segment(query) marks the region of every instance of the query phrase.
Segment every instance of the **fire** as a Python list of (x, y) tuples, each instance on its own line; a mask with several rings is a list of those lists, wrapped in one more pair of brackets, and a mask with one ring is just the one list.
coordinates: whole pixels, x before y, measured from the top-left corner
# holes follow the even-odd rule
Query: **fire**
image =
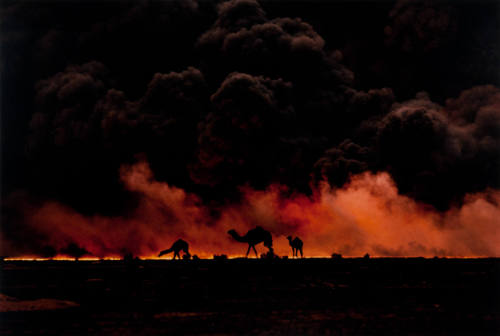
[(18, 257), (6, 258), (3, 260), (8, 261), (104, 261), (109, 261), (122, 260), (122, 258), (118, 257), (106, 257), (102, 258), (92, 257), (87, 257), (77, 258), (65, 256), (58, 256), (60, 255), (50, 258), (44, 258), (29, 256), (22, 256)]
[[(159, 251), (169, 247), (179, 237), (189, 242), (191, 254), (203, 258), (211, 258), (216, 254), (225, 254), (229, 257), (243, 257), (248, 245), (234, 241), (226, 232), (232, 228), (242, 235), (258, 224), (273, 233), (273, 247), (277, 255), (292, 255), (286, 236), (299, 236), (304, 242), (305, 256), (329, 257), (333, 252), (347, 256), (358, 257), (368, 253), (373, 257), (395, 256), (414, 257), (418, 256), (485, 257), (500, 257), (500, 236), (498, 221), (500, 217), (500, 193), (496, 191), (468, 195), (463, 205), (442, 213), (426, 208), (407, 197), (398, 194), (397, 188), (387, 173), (374, 174), (366, 173), (352, 177), (351, 182), (340, 189), (333, 190), (325, 184), (310, 196), (299, 194), (284, 196), (285, 186), (274, 185), (262, 192), (243, 187), (243, 200), (237, 204), (229, 204), (219, 209), (221, 215), (215, 219), (209, 215), (210, 211), (197, 196), (155, 180), (147, 163), (142, 162), (135, 165), (123, 167), (121, 171), (122, 180), (126, 187), (142, 196), (138, 207), (127, 217), (84, 216), (59, 203), (48, 202), (26, 214), (29, 225), (46, 239), (46, 244), (60, 250), (72, 243), (84, 250), (79, 260), (119, 259), (128, 254), (145, 259), (156, 259)], [(20, 251), (21, 259), (46, 260)], [(57, 255), (50, 260), (75, 260), (73, 256)], [(259, 254), (268, 251), (260, 243), (257, 247)], [(16, 251), (1, 251), (7, 255), (16, 255)], [(9, 258), (5, 260), (20, 260), (17, 258)]]

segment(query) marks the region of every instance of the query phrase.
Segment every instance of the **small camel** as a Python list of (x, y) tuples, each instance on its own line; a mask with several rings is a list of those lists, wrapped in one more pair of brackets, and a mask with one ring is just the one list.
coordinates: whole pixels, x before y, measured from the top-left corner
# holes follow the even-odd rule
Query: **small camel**
[(269, 250), (271, 252), (273, 251), (272, 244), (272, 236), (270, 232), (266, 230), (259, 226), (257, 227), (248, 231), (244, 236), (240, 236), (235, 230), (229, 230), (228, 233), (230, 235), (237, 241), (249, 244), (248, 249), (246, 255), (247, 258), (251, 248), (254, 250), (256, 257), (258, 257), (257, 251), (254, 246), (262, 242)]
[(174, 242), (170, 248), (162, 251), (159, 253), (158, 257), (160, 257), (173, 251), (174, 253), (173, 259), (177, 258), (181, 259), (180, 255), (180, 251), (182, 251), (189, 257), (190, 255), (188, 250), (189, 246), (189, 244), (185, 241), (181, 239), (178, 239), (178, 240)]
[(287, 238), (292, 249), (293, 257), (297, 257), (298, 256), (298, 252), (300, 252), (302, 258), (303, 256), (303, 244), (302, 240), (298, 237), (292, 240), (292, 236), (288, 236)]

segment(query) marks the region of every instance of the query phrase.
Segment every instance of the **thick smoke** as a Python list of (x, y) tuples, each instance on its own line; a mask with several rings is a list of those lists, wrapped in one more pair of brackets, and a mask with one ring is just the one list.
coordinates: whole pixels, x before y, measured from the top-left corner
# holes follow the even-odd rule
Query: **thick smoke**
[(336, 132), (342, 129), (338, 124), (345, 116), (345, 107), (348, 96), (346, 92), (353, 79), (353, 74), (337, 61), (339, 52), (325, 50), (325, 42), (312, 26), (298, 18), (284, 18), (268, 19), (256, 1), (226, 1), (219, 8), (219, 18), (211, 28), (198, 39), (198, 48), (202, 55), (202, 69), (207, 73), (207, 77), (214, 80), (223, 80), (224, 76), (232, 72), (238, 72), (278, 79), (292, 83), (295, 112), (300, 123), (300, 132), (313, 136), (337, 137)]
[(419, 201), (432, 205), (441, 210), (447, 209), (452, 203), (460, 203), (466, 193), (483, 191), (487, 188), (498, 188), (499, 174), (498, 166), (499, 140), (499, 89), (491, 86), (482, 86), (463, 91), (457, 99), (449, 99), (445, 106), (432, 102), (426, 93), (418, 93), (415, 99), (393, 105), (392, 110), (381, 118), (368, 121), (361, 125), (357, 138), (345, 141), (338, 146), (327, 150), (322, 158), (315, 165), (315, 180), (325, 180), (333, 185), (340, 186), (346, 182), (349, 176), (366, 170), (377, 171), (388, 171), (396, 183), (400, 193), (408, 195)]
[(455, 34), (457, 30), (457, 16), (452, 7), (444, 3), (440, 4), (434, 1), (399, 0), (389, 14), (391, 23), (385, 27), (386, 44), (399, 48), (406, 53), (416, 52), (425, 53), (441, 47), (449, 41), (455, 38)]
[(275, 80), (238, 73), (232, 73), (225, 80), (211, 98), (214, 109), (200, 125), (198, 160), (193, 167), (192, 175), (196, 182), (211, 185), (223, 184), (240, 185), (247, 183), (264, 187), (279, 176), (280, 165), (278, 152), (282, 144), (281, 138), (286, 136), (294, 117), (294, 108), (290, 105), (292, 85), (282, 80)]
[[(478, 63), (497, 70), (491, 60), (499, 45), (490, 35), (495, 26), (490, 17), (479, 20), (493, 5), (470, 5), (424, 1), (398, 1), (387, 6), (384, 16), (368, 20), (366, 29), (377, 28), (378, 34), (357, 30), (374, 40), (356, 39), (351, 43), (343, 32), (342, 5), (334, 4), (335, 32), (321, 26), (325, 13), (318, 13), (314, 25), (299, 17), (302, 13), (289, 8), (280, 16), (280, 5), (250, 0), (231, 0), (215, 4), (191, 1), (90, 4), (83, 2), (67, 7), (61, 4), (40, 3), (32, 9), (25, 4), (9, 3), (2, 8), (2, 69), (2, 81), (12, 84), (2, 90), (2, 127), (7, 130), (3, 144), (2, 177), (12, 177), (2, 192), (2, 244), (6, 254), (118, 256), (128, 254), (151, 256), (182, 235), (202, 254), (240, 251), (224, 234), (230, 227), (243, 231), (259, 224), (273, 232), (277, 238), (298, 232), (314, 254), (328, 255), (335, 251), (353, 255), (499, 255), (496, 246), (500, 155), (500, 91), (494, 71), (475, 71)], [(482, 223), (474, 226), (473, 213), (479, 213)], [(460, 15), (471, 12), (471, 22), (465, 22)], [(285, 239), (276, 251), (287, 252)], [(332, 38), (343, 35), (345, 46)], [(360, 63), (352, 59), (354, 52), (361, 58)], [(345, 64), (354, 64), (354, 73)]]
[(203, 257), (224, 253), (233, 256), (243, 256), (247, 246), (236, 242), (226, 233), (229, 229), (235, 229), (242, 234), (259, 224), (273, 233), (275, 253), (288, 256), (290, 248), (285, 237), (291, 233), (299, 235), (303, 239), (306, 256), (329, 256), (333, 251), (348, 256), (360, 256), (366, 253), (377, 256), (499, 256), (498, 246), (499, 232), (497, 222), (500, 211), (492, 202), (500, 202), (498, 191), (468, 195), (462, 207), (442, 213), (426, 210), (410, 198), (400, 195), (388, 174), (362, 174), (353, 177), (350, 183), (335, 191), (324, 185), (310, 196), (299, 194), (284, 196), (284, 186), (274, 185), (263, 191), (246, 188), (242, 190), (244, 196), (242, 202), (221, 206), (217, 217), (210, 215), (211, 209), (203, 204), (197, 196), (155, 180), (149, 167), (144, 161), (134, 165), (121, 167), (121, 178), (126, 188), (139, 194), (138, 206), (127, 216), (106, 217), (102, 216), (85, 216), (59, 203), (47, 202), (37, 205), (30, 203), (21, 210), (20, 217), (31, 232), (26, 237), (26, 246), (11, 246), (2, 244), (3, 253), (50, 257), (46, 249), (37, 250), (36, 239), (52, 248), (51, 253), (63, 256), (119, 257), (129, 253), (142, 257), (153, 257), (180, 237), (190, 242), (190, 252)]
[[(120, 208), (124, 192), (118, 177), (118, 170), (122, 162), (132, 162), (137, 154), (145, 154), (162, 179), (175, 181), (180, 184), (187, 184), (188, 175), (185, 168), (194, 154), (198, 123), (205, 110), (206, 87), (203, 75), (197, 69), (191, 68), (179, 73), (155, 74), (142, 98), (136, 101), (129, 101), (123, 92), (111, 88), (107, 70), (101, 63), (92, 62), (79, 66), (72, 66), (50, 78), (37, 83), (36, 90), (37, 112), (33, 114), (30, 126), (31, 133), (28, 142), (28, 155), (33, 166), (38, 168), (32, 174), (33, 183), (41, 190), (52, 190), (53, 197), (64, 199), (73, 206), (85, 206), (79, 210), (87, 211), (112, 209), (114, 205)], [(96, 189), (101, 189), (100, 195), (89, 199)]]
[[(393, 111), (382, 119), (378, 132), (378, 151), (382, 167), (390, 172), (397, 183), (400, 191), (443, 209), (452, 202), (460, 202), (465, 193), (481, 191), (488, 187), (497, 188), (499, 176), (498, 163), (499, 144), (498, 89), (491, 87), (478, 87), (462, 92), (458, 99), (450, 99), (444, 107), (431, 102), (428, 97), (422, 94), (414, 100), (393, 107)], [(466, 99), (475, 94), (480, 96), (472, 103)], [(468, 113), (469, 120), (464, 119), (464, 113)], [(456, 110), (458, 102), (461, 110)]]

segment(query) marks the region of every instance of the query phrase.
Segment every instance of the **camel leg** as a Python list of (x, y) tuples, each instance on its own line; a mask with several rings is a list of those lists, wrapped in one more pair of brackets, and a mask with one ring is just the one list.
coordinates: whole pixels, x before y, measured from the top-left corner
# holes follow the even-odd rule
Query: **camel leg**
[(254, 245), (252, 245), (252, 247), (254, 251), (257, 258), (258, 258), (258, 255)]
[(248, 251), (247, 249), (246, 257), (248, 257), (248, 255), (252, 246), (249, 244)]
[(303, 251), (301, 247), (300, 250), (301, 258), (303, 258)]
[(173, 260), (177, 259), (175, 258), (178, 257), (180, 258), (178, 252), (176, 251), (175, 250)]

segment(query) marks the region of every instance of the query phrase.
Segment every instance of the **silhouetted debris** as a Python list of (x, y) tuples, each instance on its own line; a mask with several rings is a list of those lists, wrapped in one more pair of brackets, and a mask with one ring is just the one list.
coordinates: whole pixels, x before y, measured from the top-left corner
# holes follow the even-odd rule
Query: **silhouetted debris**
[(223, 254), (219, 255), (214, 255), (213, 258), (215, 260), (226, 260), (228, 259), (227, 255)]
[(85, 249), (80, 247), (74, 243), (71, 243), (65, 248), (61, 250), (61, 254), (62, 253), (75, 258), (77, 260), (83, 256), (86, 255), (90, 255), (90, 253)]
[(342, 255), (337, 253), (333, 253), (331, 256), (332, 259), (342, 259)]
[(57, 253), (56, 249), (51, 246), (43, 246), (41, 249), (40, 254), (42, 257), (47, 258), (52, 258), (56, 256), (57, 254)]
[(0, 256), (0, 262), (4, 261), (7, 257), (8, 259), (8, 256)]
[(269, 259), (271, 260), (276, 259), (280, 259), (280, 257), (274, 253), (274, 251), (271, 247), (270, 250), (268, 252), (264, 253), (261, 254), (260, 258), (263, 259)]
[(189, 254), (184, 254), (182, 257), (183, 260), (190, 260), (191, 259), (191, 255)]
[(283, 256), (282, 259), (284, 260), (288, 260), (288, 256)]
[(369, 259), (370, 257), (371, 256), (367, 253), (366, 253), (363, 258), (365, 259)]
[(123, 257), (123, 261), (128, 262), (133, 261), (133, 254), (131, 253), (126, 253)]
[(194, 260), (200, 260), (200, 259), (197, 255), (193, 255), (192, 258)]

